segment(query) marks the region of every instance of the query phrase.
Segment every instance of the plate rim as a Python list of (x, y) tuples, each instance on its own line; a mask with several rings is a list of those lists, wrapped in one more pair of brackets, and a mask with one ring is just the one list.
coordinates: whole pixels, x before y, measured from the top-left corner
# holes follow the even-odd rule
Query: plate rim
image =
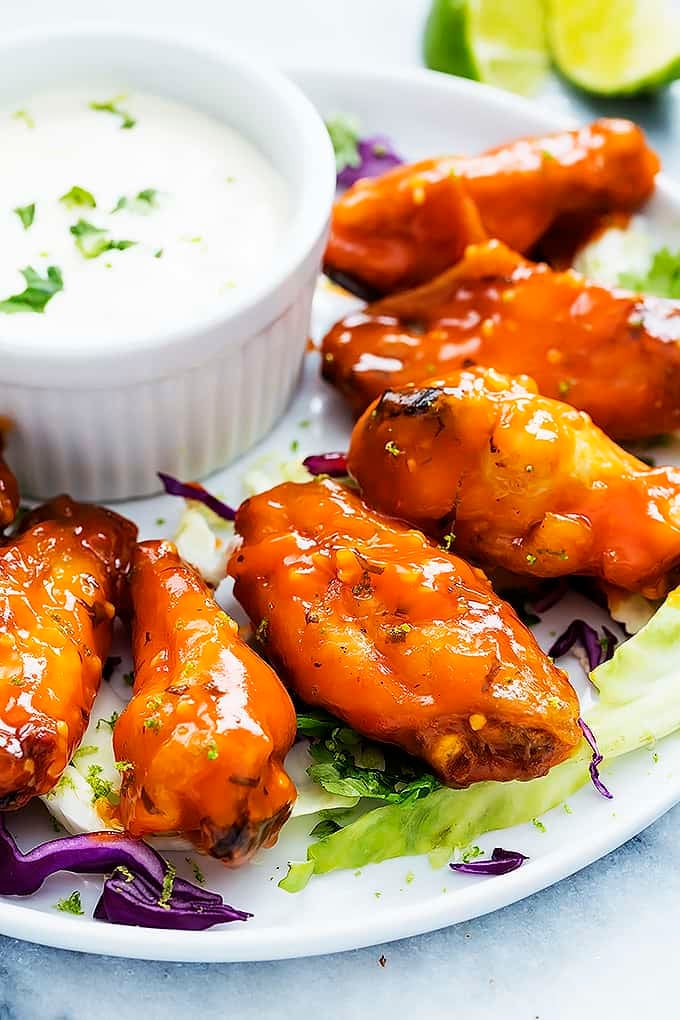
[[(680, 801), (680, 778), (647, 799), (633, 818), (606, 825), (590, 839), (585, 852), (578, 841), (528, 862), (523, 868), (491, 881), (480, 879), (437, 901), (429, 897), (410, 904), (404, 903), (361, 918), (360, 928), (354, 918), (297, 933), (292, 941), (286, 925), (251, 928), (234, 924), (220, 931), (191, 932), (109, 925), (90, 919), (52, 915), (23, 901), (0, 897), (0, 931), (7, 936), (55, 948), (124, 958), (171, 962), (248, 962), (306, 957), (365, 948), (437, 930), (493, 912), (533, 894), (581, 870), (616, 849), (643, 830)], [(369, 87), (384, 88), (395, 84), (442, 93), (496, 108), (550, 130), (572, 127), (578, 120), (490, 86), (420, 68), (385, 65), (371, 68), (300, 62), (282, 68), (304, 91), (304, 81), (364, 80)], [(658, 177), (655, 195), (673, 205), (680, 220), (680, 189), (662, 172)]]

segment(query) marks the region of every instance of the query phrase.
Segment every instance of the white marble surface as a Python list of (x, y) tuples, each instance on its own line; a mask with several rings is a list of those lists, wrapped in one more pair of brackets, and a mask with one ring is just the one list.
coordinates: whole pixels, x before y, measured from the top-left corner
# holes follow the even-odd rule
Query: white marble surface
[[(580, 1017), (626, 1020), (652, 1014), (656, 1020), (678, 1017), (677, 962), (680, 939), (677, 917), (680, 906), (680, 806), (620, 850), (561, 884), (493, 915), (431, 935), (343, 955), (277, 963), (217, 965), (157, 964), (99, 958), (38, 947), (0, 937), (0, 1020), (76, 1020), (181, 1017), (193, 1011), (203, 1018), (251, 1018), (323, 1016), (325, 1020), (340, 1018), (462, 1017), (466, 1020), (570, 1020)], [(65, 25), (77, 20), (115, 20), (217, 35), (283, 63), (417, 63), (419, 58), (419, 32), (427, 0), (191, 0), (116, 0), (115, 5), (94, 4), (89, 0), (3, 0), (0, 31), (39, 25)], [(601, 113), (631, 115), (644, 124), (670, 171), (680, 176), (680, 86), (656, 102), (594, 103), (555, 87), (543, 100), (587, 118)]]

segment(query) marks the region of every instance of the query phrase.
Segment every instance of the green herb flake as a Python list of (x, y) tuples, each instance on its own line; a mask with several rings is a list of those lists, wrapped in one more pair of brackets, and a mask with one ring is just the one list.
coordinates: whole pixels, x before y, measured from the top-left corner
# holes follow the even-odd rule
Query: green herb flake
[(541, 820), (537, 818), (532, 818), (532, 825), (539, 831), (543, 833), (547, 832), (546, 826), (544, 824)]
[(134, 769), (133, 763), (128, 761), (121, 760), (114, 762), (114, 766), (118, 772), (123, 773)]
[(267, 618), (263, 618), (260, 622), (255, 632), (255, 638), (258, 643), (262, 645), (266, 644), (269, 636), (269, 622)]
[(29, 312), (43, 314), (47, 304), (55, 294), (64, 289), (61, 271), (55, 266), (48, 267), (47, 274), (44, 278), (30, 266), (20, 271), (26, 282), (26, 287), (23, 291), (0, 302), (0, 313), (8, 314), (25, 313)]
[(445, 552), (450, 552), (455, 542), (455, 533), (450, 532), (443, 536), (441, 541), (440, 546)]
[(162, 526), (166, 524), (166, 519), (162, 517), (157, 517), (154, 523), (158, 526)]
[(125, 879), (127, 883), (133, 882), (135, 877), (131, 871), (127, 867), (123, 865), (118, 865), (113, 871), (120, 873)]
[(301, 428), (307, 428), (309, 427), (311, 423), (309, 419), (302, 419), (297, 425)]
[(128, 686), (133, 687), (135, 678), (133, 670), (123, 674), (122, 678), (124, 683)]
[(34, 202), (27, 205), (14, 208), (13, 211), (19, 218), (23, 226), (24, 230), (28, 230), (34, 221), (36, 206)]
[(96, 725), (96, 730), (99, 731), (102, 726), (106, 725), (113, 731), (115, 725), (119, 717), (120, 713), (114, 710), (109, 718), (105, 718), (103, 717), (99, 719)]
[(28, 128), (33, 129), (35, 128), (35, 120), (27, 110), (22, 108), (12, 113), (12, 119), (23, 121)]
[(95, 259), (106, 251), (119, 250), (125, 250), (135, 245), (137, 242), (130, 240), (112, 240), (107, 229), (100, 228), (80, 218), (77, 223), (70, 227), (70, 232), (75, 238), (76, 247), (86, 259)]
[(170, 900), (172, 895), (176, 874), (176, 869), (174, 865), (167, 861), (167, 869), (163, 881), (161, 894), (157, 902), (161, 908), (170, 910)]
[(358, 167), (361, 163), (361, 158), (358, 147), (360, 138), (358, 121), (354, 118), (343, 114), (338, 114), (326, 120), (326, 125), (334, 151), (336, 164), (336, 174), (340, 172), (347, 167)]
[(479, 846), (475, 845), (463, 850), (461, 856), (462, 862), (467, 863), (481, 856), (483, 856), (484, 852)]
[(158, 206), (158, 196), (160, 193), (156, 188), (148, 188), (140, 191), (135, 196), (121, 196), (114, 207), (112, 213), (122, 210), (138, 214), (146, 214), (150, 212)]
[(111, 805), (115, 806), (119, 804), (120, 799), (118, 794), (113, 788), (111, 781), (100, 778), (103, 771), (102, 765), (94, 764), (89, 766), (86, 779), (93, 792), (92, 803), (100, 799), (106, 799)]
[(94, 111), (101, 112), (105, 112), (119, 117), (121, 120), (120, 129), (131, 129), (136, 125), (136, 121), (129, 113), (121, 108), (119, 104), (127, 98), (125, 94), (114, 97), (107, 101), (93, 101), (89, 103), (89, 108)]
[(74, 753), (72, 760), (72, 762), (76, 762), (82, 758), (88, 756), (98, 753), (99, 749), (98, 745), (81, 745)]
[(154, 252), (153, 257), (157, 259), (161, 258), (163, 256), (164, 250), (163, 248), (159, 248)]
[(652, 760), (656, 765), (659, 761), (659, 756), (658, 752), (654, 752), (652, 755)]
[(80, 892), (76, 890), (68, 897), (60, 900), (55, 904), (55, 908), (59, 911), (76, 915), (84, 915), (84, 911), (82, 907)]
[(397, 445), (393, 440), (389, 440), (384, 447), (385, 451), (391, 455), (396, 457), (403, 453), (403, 452)]
[(218, 758), (219, 754), (215, 740), (214, 739), (209, 742), (207, 752), (207, 756), (208, 760), (213, 761)]
[(415, 875), (413, 871), (408, 871), (405, 877), (406, 884), (412, 884), (415, 878)]
[(537, 561), (537, 556), (529, 552), (526, 556), (526, 561), (529, 566), (534, 566)]
[(205, 885), (206, 880), (204, 875), (197, 862), (193, 859), (189, 857), (185, 858), (186, 863), (191, 866), (194, 878), (199, 885)]
[[(638, 293), (660, 297), (674, 299), (680, 298), (680, 249), (673, 252), (667, 247), (663, 247), (653, 254), (646, 274), (640, 275), (633, 273), (623, 273), (618, 276), (618, 284)], [(629, 325), (637, 325), (632, 316), (629, 320)], [(638, 316), (640, 320), (639, 325), (642, 325), (642, 316)]]
[(96, 200), (91, 192), (75, 184), (71, 189), (60, 197), (58, 200), (68, 208), (85, 207), (96, 208)]
[(563, 805), (563, 809), (565, 813), (569, 815), (573, 814), (573, 810), (569, 804), (565, 802)]
[(403, 643), (406, 639), (407, 634), (411, 631), (412, 627), (407, 622), (401, 624), (389, 627), (387, 633), (387, 641), (391, 643)]
[(540, 151), (543, 162), (557, 162), (556, 156), (548, 150), (544, 149)]
[(160, 729), (162, 724), (161, 719), (157, 716), (153, 716), (144, 720), (144, 728), (156, 732)]

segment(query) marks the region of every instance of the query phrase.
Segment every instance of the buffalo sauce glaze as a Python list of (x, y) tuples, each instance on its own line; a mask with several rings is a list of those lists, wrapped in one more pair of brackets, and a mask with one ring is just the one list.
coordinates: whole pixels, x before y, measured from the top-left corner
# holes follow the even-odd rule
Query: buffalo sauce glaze
[(173, 543), (152, 541), (140, 544), (135, 551), (131, 579), (135, 683), (133, 697), (114, 728), (115, 757), (124, 763), (120, 810), (124, 827), (134, 836), (184, 832), (201, 848), (231, 865), (241, 864), (261, 846), (271, 846), (289, 815), (297, 793), (282, 764), (294, 740), (296, 727), (292, 702), (272, 669), (239, 638), (237, 627), (215, 601), (208, 588), (192, 567), (180, 559)]
[(640, 297), (594, 284), (572, 271), (554, 272), (547, 266), (530, 264), (497, 241), (470, 247), (458, 265), (424, 287), (380, 301), (334, 325), (323, 341), (323, 375), (344, 393), (354, 408), (360, 411), (384, 391), (479, 363), (512, 374), (526, 373), (535, 380), (542, 394), (565, 401), (590, 414), (599, 426), (615, 438), (636, 439), (663, 433), (680, 427), (680, 301)]
[(31, 513), (23, 522), (22, 531), (0, 549), (0, 807), (19, 808), (32, 797), (46, 793), (54, 786), (83, 736), (102, 675), (102, 664), (110, 646), (113, 618), (122, 595), (122, 587), (137, 529), (119, 515), (99, 507), (80, 505), (63, 496)]
[(434, 278), (461, 256), (465, 247), (485, 236), (496, 238), (523, 253), (533, 246), (560, 215), (633, 211), (651, 194), (660, 162), (647, 146), (641, 129), (629, 121), (601, 119), (582, 129), (512, 142), (475, 157), (440, 157), (397, 168), (378, 178), (360, 180), (335, 203), (325, 261), (326, 270), (343, 273), (385, 294)]
[(463, 786), (481, 780), (529, 779), (543, 774), (571, 754), (580, 741), (578, 700), (566, 677), (541, 650), (511, 608), (496, 596), (481, 572), (433, 545), (421, 534), (373, 513), (351, 492), (332, 480), (316, 480), (305, 485), (287, 483), (246, 501), (237, 513), (236, 526), (244, 541), (229, 562), (237, 597), (249, 614), (268, 653), (303, 702), (324, 707), (366, 736), (395, 744), (425, 760), (445, 783)]
[(12, 522), (16, 514), (19, 504), (19, 493), (18, 484), (15, 477), (2, 456), (2, 448), (0, 443), (0, 530)]
[(664, 595), (672, 583), (671, 574), (680, 562), (680, 470), (670, 467), (650, 468), (619, 447), (593, 424), (587, 415), (564, 404), (538, 395), (530, 378), (512, 379), (487, 368), (459, 372), (425, 387), (388, 391), (359, 419), (352, 436), (348, 464), (369, 505), (420, 526), (431, 534), (454, 533), (456, 551), (481, 563), (536, 577), (589, 574), (613, 585), (654, 598)]

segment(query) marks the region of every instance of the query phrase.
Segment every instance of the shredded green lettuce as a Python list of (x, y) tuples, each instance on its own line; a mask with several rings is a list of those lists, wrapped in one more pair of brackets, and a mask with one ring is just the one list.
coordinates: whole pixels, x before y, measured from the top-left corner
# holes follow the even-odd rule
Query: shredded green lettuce
[(339, 114), (326, 120), (326, 125), (334, 150), (336, 162), (336, 172), (339, 173), (347, 167), (357, 167), (362, 163), (358, 148), (359, 137), (359, 125), (355, 118)]
[[(292, 862), (292, 880), (282, 882), (282, 888), (298, 892), (312, 875), (339, 869), (358, 868), (394, 857), (433, 853), (450, 856), (456, 847), (467, 846), (484, 833), (532, 821), (564, 801), (589, 780), (590, 749), (583, 743), (575, 756), (556, 767), (544, 777), (527, 782), (485, 782), (461, 790), (439, 787), (424, 795), (369, 810), (337, 830), (329, 833), (307, 847), (307, 862)], [(648, 745), (680, 728), (680, 588), (673, 591), (647, 625), (617, 649), (612, 659), (598, 667), (590, 676), (600, 694), (600, 701), (587, 713), (586, 720), (595, 734), (606, 763), (623, 754)]]

